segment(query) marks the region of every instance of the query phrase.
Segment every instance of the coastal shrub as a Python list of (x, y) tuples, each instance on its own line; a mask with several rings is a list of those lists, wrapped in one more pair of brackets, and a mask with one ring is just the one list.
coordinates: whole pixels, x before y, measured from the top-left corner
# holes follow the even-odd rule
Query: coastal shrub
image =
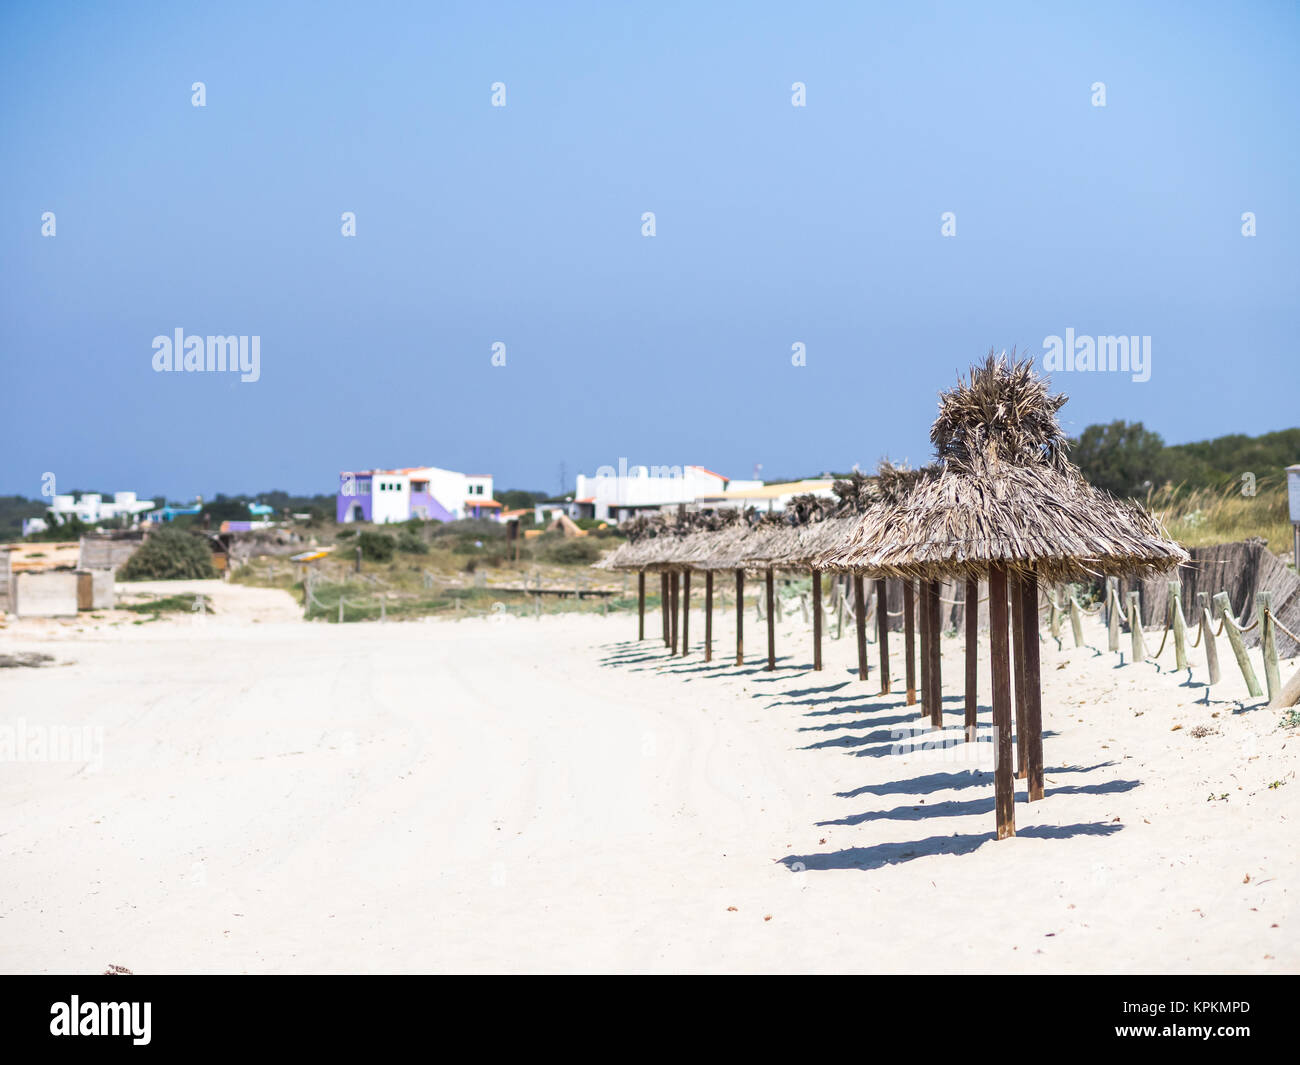
[(378, 562), (389, 562), (393, 557), (397, 543), (396, 539), (391, 535), (384, 533), (366, 531), (357, 535), (357, 545), (361, 550), (363, 560)]
[(118, 575), (121, 580), (162, 580), (215, 579), (218, 575), (212, 561), (212, 554), (206, 539), (175, 528), (165, 527), (152, 533), (121, 568)]
[(401, 553), (424, 555), (429, 553), (429, 546), (418, 532), (410, 528), (404, 528), (398, 536), (396, 542), (396, 549)]
[(539, 553), (542, 560), (562, 564), (578, 564), (595, 562), (601, 557), (602, 549), (600, 545), (587, 537), (561, 540), (545, 545)]

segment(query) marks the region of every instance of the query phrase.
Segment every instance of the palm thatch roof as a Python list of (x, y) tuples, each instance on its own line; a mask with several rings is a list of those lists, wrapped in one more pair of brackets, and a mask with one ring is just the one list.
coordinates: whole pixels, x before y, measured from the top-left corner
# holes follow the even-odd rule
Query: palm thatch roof
[(909, 578), (975, 577), (985, 574), (991, 564), (1006, 564), (1011, 570), (1035, 571), (1047, 581), (1083, 580), (1100, 575), (1146, 575), (1174, 568), (1188, 559), (1185, 551), (1166, 536), (1158, 521), (1135, 503), (1119, 500), (1088, 484), (1067, 457), (1067, 441), (1055, 415), (1067, 398), (1050, 394), (1028, 360), (1018, 361), (992, 354), (954, 389), (940, 396), (940, 411), (930, 433), (941, 465), (938, 474), (921, 478), (894, 503), (871, 510), (854, 530), (847, 544), (819, 560), (824, 566)]

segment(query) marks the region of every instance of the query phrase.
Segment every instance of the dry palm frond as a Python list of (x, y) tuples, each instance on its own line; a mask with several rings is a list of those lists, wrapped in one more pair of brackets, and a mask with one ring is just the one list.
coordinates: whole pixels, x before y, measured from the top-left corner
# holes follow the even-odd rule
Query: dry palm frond
[(1016, 360), (1014, 350), (1009, 363), (1006, 354), (998, 356), (991, 351), (982, 365), (971, 369), (968, 380), (959, 377), (957, 387), (941, 394), (939, 414), (931, 428), (931, 440), (944, 467), (978, 472), (1003, 462), (1019, 465), (1044, 464), (1063, 471), (1071, 468), (1067, 458), (1067, 440), (1056, 415), (1068, 397), (1063, 394), (1050, 395), (1046, 382), (1033, 371), (1032, 360)]
[(1186, 552), (1166, 536), (1158, 521), (1135, 504), (1123, 502), (1087, 484), (1066, 457), (1065, 437), (1055, 416), (1066, 397), (1050, 395), (1028, 362), (991, 356), (954, 389), (943, 394), (931, 435), (942, 464), (937, 474), (924, 475), (910, 490), (865, 515), (842, 546), (818, 559), (819, 566), (903, 577), (967, 577), (983, 575), (992, 564), (1004, 564), (1014, 570), (1034, 569), (1046, 580), (1071, 581), (1098, 575), (1144, 575), (1173, 568), (1187, 560)]

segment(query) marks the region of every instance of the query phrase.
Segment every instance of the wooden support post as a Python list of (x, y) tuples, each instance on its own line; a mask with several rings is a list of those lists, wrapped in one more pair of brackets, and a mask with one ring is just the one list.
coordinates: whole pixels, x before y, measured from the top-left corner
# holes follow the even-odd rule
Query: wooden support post
[(881, 680), (881, 694), (889, 694), (891, 690), (891, 678), (888, 645), (888, 612), (887, 581), (880, 577), (876, 582), (877, 616), (877, 625)]
[(930, 703), (931, 725), (936, 728), (943, 728), (943, 719), (941, 669), (941, 633), (942, 629), (941, 614), (941, 595), (942, 585), (940, 581), (934, 580), (929, 583), (930, 638), (929, 645), (930, 663), (928, 673), (928, 679), (933, 691)]
[(1075, 595), (1071, 593), (1069, 605), (1070, 618), (1074, 643), (1075, 647), (1082, 646), (1084, 641), (1082, 626), (1082, 614)]
[(1181, 601), (1181, 581), (1172, 579), (1169, 583), (1169, 600), (1172, 613), (1172, 626), (1174, 638), (1175, 654), (1175, 669), (1182, 670), (1189, 668), (1186, 656), (1186, 628)]
[(862, 575), (853, 575), (853, 592), (856, 622), (859, 679), (864, 680), (868, 679), (869, 670), (866, 647), (866, 630), (865, 626), (866, 606), (864, 587), (865, 581)]
[(669, 646), (670, 640), (669, 612), (670, 608), (669, 577), (667, 571), (662, 571), (661, 576), (661, 604), (662, 634), (665, 647)]
[(738, 568), (735, 572), (736, 586), (736, 666), (743, 666), (743, 629), (744, 607), (744, 570)]
[(687, 568), (683, 573), (682, 614), (682, 631), (681, 652), (683, 656), (689, 654), (689, 625), (691, 598), (691, 592), (690, 588), (691, 578), (691, 571)]
[(774, 631), (775, 617), (774, 572), (770, 566), (766, 569), (765, 578), (765, 583), (767, 614), (766, 618), (767, 626), (768, 660), (766, 671), (775, 671), (775, 638)]
[(1119, 615), (1120, 605), (1118, 597), (1118, 579), (1110, 576), (1107, 580), (1107, 602), (1108, 650), (1116, 653), (1119, 649)]
[(1128, 596), (1128, 614), (1130, 627), (1132, 663), (1136, 664), (1144, 660), (1143, 629), (1142, 631), (1139, 595), (1139, 591), (1129, 591)]
[(1025, 599), (1022, 576), (1013, 570), (1009, 576), (1010, 616), (1012, 650), (1016, 739), (1016, 778), (1021, 779), (1026, 776), (1027, 750), (1026, 742), (1027, 680), (1024, 669), (1026, 653), (1025, 642), (1025, 627), (1028, 621), (1024, 616)]
[(995, 745), (995, 787), (996, 833), (998, 840), (1014, 835), (1014, 783), (1012, 775), (1012, 697), (1008, 637), (1008, 614), (1007, 575), (1004, 566), (992, 566), (989, 573), (989, 618), (991, 653), (992, 700)]
[(705, 638), (704, 662), (712, 662), (712, 621), (713, 599), (713, 569), (708, 569), (705, 574), (706, 583)]
[(645, 588), (645, 571), (641, 569), (638, 573), (638, 641), (644, 640), (645, 636), (645, 605), (646, 601)]
[(821, 579), (822, 575), (820, 570), (812, 570), (813, 643), (814, 659), (813, 667), (816, 672), (822, 670), (822, 632), (823, 620)]
[(1205, 645), (1206, 660), (1210, 686), (1219, 683), (1221, 677), (1216, 643), (1213, 628), (1213, 618), (1206, 592), (1197, 592), (1198, 609), (1202, 631), (1201, 638)]
[(1061, 633), (1061, 610), (1058, 602), (1059, 588), (1049, 588), (1044, 591), (1049, 595), (1050, 613), (1050, 619), (1049, 630), (1052, 638), (1056, 640), (1059, 648)]
[(976, 740), (978, 701), (977, 683), (978, 679), (978, 578), (968, 578), (965, 583), (965, 640), (965, 732), (968, 743)]
[(904, 645), (906, 664), (906, 705), (916, 705), (915, 632), (915, 586), (912, 578), (906, 578), (903, 583), (904, 635)]
[(1220, 612), (1224, 617), (1224, 631), (1227, 635), (1240, 669), (1247, 684), (1249, 694), (1253, 697), (1261, 697), (1263, 693), (1248, 656), (1241, 633), (1234, 623), (1231, 604), (1226, 591), (1218, 593), (1214, 596), (1214, 601)]
[(1276, 638), (1276, 624), (1271, 611), (1271, 592), (1264, 591), (1257, 593), (1257, 615), (1260, 619), (1261, 633), (1261, 649), (1268, 696), (1270, 703), (1274, 701), (1281, 689)]
[(842, 639), (845, 611), (845, 597), (841, 583), (844, 578), (837, 577), (835, 586), (836, 596), (836, 627), (835, 640)]
[(1044, 798), (1044, 776), (1042, 730), (1040, 657), (1038, 610), (1038, 587), (1036, 574), (1030, 571), (1021, 578), (1022, 597), (1024, 664), (1019, 674), (1023, 677), (1025, 697), (1025, 732), (1018, 742), (1025, 747), (1025, 774), (1027, 778), (1028, 801), (1038, 801)]
[(669, 575), (670, 601), (670, 644), (671, 654), (675, 656), (678, 650), (678, 633), (679, 627), (678, 610), (680, 595), (680, 574), (676, 571), (672, 571)]
[(932, 685), (929, 678), (930, 659), (929, 646), (929, 618), (928, 597), (929, 581), (922, 580), (917, 583), (917, 601), (916, 605), (919, 642), (919, 674), (921, 714), (923, 718), (930, 716), (930, 704)]

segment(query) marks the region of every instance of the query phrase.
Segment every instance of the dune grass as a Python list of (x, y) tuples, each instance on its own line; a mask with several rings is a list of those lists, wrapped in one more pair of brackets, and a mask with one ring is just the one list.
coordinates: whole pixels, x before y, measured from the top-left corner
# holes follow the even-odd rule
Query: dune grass
[(1146, 501), (1147, 507), (1159, 517), (1172, 537), (1189, 548), (1244, 540), (1251, 537), (1262, 537), (1274, 553), (1281, 555), (1289, 554), (1294, 544), (1285, 484), (1261, 482), (1254, 496), (1243, 495), (1241, 485), (1235, 482), (1225, 487), (1189, 489), (1182, 485), (1153, 492)]

